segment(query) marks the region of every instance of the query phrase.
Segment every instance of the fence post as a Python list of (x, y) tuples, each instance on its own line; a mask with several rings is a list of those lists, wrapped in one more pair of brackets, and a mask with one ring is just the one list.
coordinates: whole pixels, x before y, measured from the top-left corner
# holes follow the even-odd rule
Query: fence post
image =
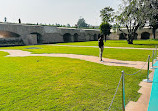
[(147, 75), (147, 79), (149, 79), (149, 72), (150, 60), (150, 55), (148, 55), (148, 62)]
[(157, 60), (157, 46), (156, 44), (155, 56), (155, 60)]
[(150, 60), (150, 55), (148, 55), (148, 61), (147, 74), (147, 79), (142, 80), (145, 82), (151, 83), (153, 81), (149, 80), (149, 72)]
[(125, 111), (125, 89), (124, 76), (124, 71), (122, 71), (122, 107), (123, 111)]
[[(154, 55), (154, 51), (153, 49), (152, 60), (152, 65), (151, 69), (153, 69), (154, 59), (155, 58)], [(150, 61), (149, 60), (149, 62), (150, 62)]]

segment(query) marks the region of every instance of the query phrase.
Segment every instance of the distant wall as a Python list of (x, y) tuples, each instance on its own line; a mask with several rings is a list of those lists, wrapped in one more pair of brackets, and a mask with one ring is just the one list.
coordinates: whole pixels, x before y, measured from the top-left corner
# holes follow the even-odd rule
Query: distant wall
[[(152, 29), (148, 28), (145, 28), (137, 30), (135, 39), (141, 40), (142, 39), (153, 39)], [(106, 37), (110, 40), (120, 40), (122, 35), (122, 32), (120, 31), (116, 31), (118, 32), (112, 32), (109, 37)], [(158, 39), (158, 28), (156, 31), (156, 38), (154, 39)], [(127, 34), (127, 31), (126, 29), (122, 29), (122, 30)], [(126, 34), (126, 37), (124, 37), (125, 40), (127, 38), (127, 36)]]
[[(94, 29), (84, 29), (59, 27), (47, 26), (32, 25), (18, 24), (4, 23), (0, 23), (0, 43), (3, 44), (7, 44), (8, 41), (8, 44), (22, 45), (28, 45), (45, 44), (61, 42), (69, 42), (88, 41), (93, 41), (98, 39), (98, 35), (100, 34), (100, 30)], [(153, 38), (152, 29), (148, 28), (144, 28), (142, 29), (137, 31), (135, 39), (149, 39)], [(119, 31), (116, 32), (112, 32), (107, 38), (108, 40), (112, 40), (127, 39), (127, 36), (123, 34)], [(158, 39), (158, 30), (156, 30), (156, 39)], [(127, 30), (125, 29), (121, 29), (126, 33), (127, 33)], [(14, 42), (11, 42), (12, 41)]]
[(77, 29), (73, 28), (63, 28), (49, 27), (45, 27), (44, 30), (45, 32), (43, 36), (43, 43), (47, 43), (62, 42), (71, 42), (86, 41), (97, 40), (97, 37), (100, 32), (99, 30), (92, 30), (94, 29), (90, 30)]

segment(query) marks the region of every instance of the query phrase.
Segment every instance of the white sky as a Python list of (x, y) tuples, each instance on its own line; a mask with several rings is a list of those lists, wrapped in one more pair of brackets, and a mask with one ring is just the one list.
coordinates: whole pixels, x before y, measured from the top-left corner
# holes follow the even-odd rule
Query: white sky
[(13, 22), (17, 23), (19, 18), (21, 19), (22, 23), (35, 23), (51, 24), (55, 24), (57, 23), (67, 25), (65, 24), (75, 25), (80, 17), (80, 16), (84, 18), (86, 22), (87, 23), (91, 25), (100, 25), (101, 21), (101, 18), (99, 17), (100, 13), (100, 10), (107, 6), (110, 6), (116, 10), (117, 10), (118, 6), (119, 5), (121, 0), (0, 0), (0, 22), (2, 22), (4, 21), (4, 17), (7, 17), (7, 21), (9, 22)]

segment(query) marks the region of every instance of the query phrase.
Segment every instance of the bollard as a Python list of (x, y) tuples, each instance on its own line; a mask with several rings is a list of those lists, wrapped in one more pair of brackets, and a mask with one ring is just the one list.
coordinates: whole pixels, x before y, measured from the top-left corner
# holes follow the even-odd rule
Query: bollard
[(148, 55), (148, 61), (147, 74), (147, 79), (142, 80), (145, 82), (151, 83), (153, 81), (149, 80), (149, 72), (150, 60), (150, 55)]
[(123, 111), (125, 111), (125, 89), (124, 76), (124, 71), (122, 71), (122, 107)]

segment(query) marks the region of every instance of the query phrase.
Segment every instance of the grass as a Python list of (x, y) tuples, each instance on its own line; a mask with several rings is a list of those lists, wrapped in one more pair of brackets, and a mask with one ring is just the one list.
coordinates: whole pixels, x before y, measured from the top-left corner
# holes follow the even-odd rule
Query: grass
[[(0, 69), (1, 72), (0, 77), (0, 110), (3, 111), (35, 111), (39, 110), (58, 111), (63, 110), (76, 111), (84, 111), (82, 110), (90, 111), (97, 110), (102, 111), (108, 109), (121, 76), (121, 71), (123, 70), (127, 73), (132, 73), (138, 71), (138, 70), (134, 68), (122, 67), (117, 67), (107, 66), (95, 63), (88, 62), (75, 59), (62, 58), (44, 57), (2, 57), (8, 54), (0, 52), (0, 62), (1, 60)], [(141, 88), (138, 85), (140, 81), (146, 77), (146, 71), (142, 70), (139, 74), (132, 76), (125, 76), (125, 82), (126, 104), (131, 100), (136, 101), (140, 95), (137, 91)], [(121, 88), (120, 86), (111, 110), (121, 111)]]
[[(2, 48), (5, 49), (20, 49), (26, 51), (30, 51), (30, 52), (39, 54), (44, 53), (58, 53), (75, 54), (87, 55), (98, 56), (99, 54), (99, 50), (98, 48), (86, 47), (76, 47), (62, 46), (58, 46), (42, 45), (37, 45), (35, 46), (26, 46), (12, 47)], [(152, 51), (150, 50), (145, 50), (131, 49), (133, 50), (129, 49), (116, 49), (112, 48), (108, 49), (109, 48), (105, 49), (104, 50), (103, 57), (106, 58), (122, 60), (129, 61), (146, 61), (148, 56), (148, 55), (152, 55)], [(33, 49), (31, 48), (35, 48), (35, 49)], [(36, 48), (40, 48), (38, 49), (36, 49)]]
[[(105, 46), (112, 47), (127, 47), (142, 48), (155, 48), (156, 45), (158, 45), (158, 40), (154, 40), (151, 39), (147, 40), (135, 40), (134, 39), (133, 44), (129, 44), (128, 45), (127, 40), (107, 40), (105, 44)], [(58, 43), (58, 45), (71, 45), (86, 46), (98, 46), (98, 42), (96, 41), (90, 41), (86, 42), (79, 42), (65, 43)]]

